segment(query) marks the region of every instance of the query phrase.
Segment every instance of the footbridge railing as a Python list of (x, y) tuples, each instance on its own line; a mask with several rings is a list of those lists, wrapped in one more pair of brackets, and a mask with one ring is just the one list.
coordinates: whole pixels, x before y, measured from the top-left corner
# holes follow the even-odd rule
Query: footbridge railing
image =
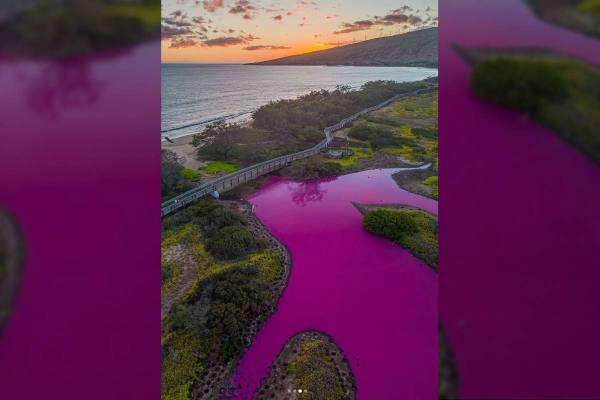
[(343, 128), (356, 119), (363, 115), (381, 108), (402, 97), (416, 94), (432, 90), (430, 89), (423, 89), (412, 92), (400, 94), (374, 106), (360, 111), (346, 118), (334, 125), (324, 128), (325, 139), (313, 147), (296, 153), (280, 156), (239, 170), (233, 173), (228, 174), (214, 180), (203, 183), (192, 189), (162, 203), (161, 208), (161, 218), (180, 209), (192, 202), (208, 195), (212, 195), (218, 198), (219, 193), (224, 192), (258, 177), (289, 165), (293, 161), (306, 158), (317, 154), (327, 147), (333, 138), (332, 133)]

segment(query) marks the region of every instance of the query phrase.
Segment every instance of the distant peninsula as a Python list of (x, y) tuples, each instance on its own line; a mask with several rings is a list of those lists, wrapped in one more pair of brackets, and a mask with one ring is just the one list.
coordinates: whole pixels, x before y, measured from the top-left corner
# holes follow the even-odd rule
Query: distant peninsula
[(438, 28), (434, 27), (386, 37), (373, 39), (334, 48), (249, 64), (252, 65), (329, 65), (372, 66), (402, 66), (425, 67), (438, 67)]

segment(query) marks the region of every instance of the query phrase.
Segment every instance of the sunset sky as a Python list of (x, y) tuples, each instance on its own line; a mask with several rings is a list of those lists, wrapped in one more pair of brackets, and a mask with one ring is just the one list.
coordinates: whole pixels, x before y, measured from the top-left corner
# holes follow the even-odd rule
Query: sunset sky
[(314, 0), (163, 0), (162, 15), (162, 62), (167, 63), (242, 63), (259, 61), (328, 48), (385, 35), (401, 33), (428, 26), (437, 26), (437, 0), (407, 0), (400, 2), (392, 0), (364, 1)]

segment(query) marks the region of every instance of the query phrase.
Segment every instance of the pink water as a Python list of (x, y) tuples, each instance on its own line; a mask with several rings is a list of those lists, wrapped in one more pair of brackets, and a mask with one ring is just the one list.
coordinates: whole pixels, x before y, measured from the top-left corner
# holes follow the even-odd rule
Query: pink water
[(153, 43), (127, 50), (106, 52), (60, 61), (26, 60), (0, 56), (0, 107), (2, 114), (0, 121), (0, 205), (13, 215), (23, 231), (27, 253), (22, 284), (14, 312), (0, 339), (0, 400), (57, 399), (157, 399), (160, 395), (160, 214), (160, 147), (157, 139), (160, 125), (160, 45)]
[(268, 369), (287, 340), (300, 331), (316, 329), (331, 335), (347, 356), (356, 379), (359, 399), (433, 399), (437, 393), (437, 276), (430, 268), (394, 243), (368, 233), (362, 226), (362, 216), (351, 203), (405, 203), (437, 213), (437, 202), (399, 189), (390, 176), (396, 169), (366, 171), (330, 179), (302, 183), (278, 179), (274, 179), (249, 199), (255, 207), (255, 212), (272, 233), (289, 248), (292, 255), (292, 268), (288, 286), (281, 297), (277, 310), (260, 331), (252, 345), (241, 361), (234, 382), (241, 385), (246, 396), (259, 387), (261, 378), (268, 376)]
[(598, 309), (600, 304), (598, 254), (600, 243), (600, 219), (597, 214), (600, 201), (600, 169), (579, 152), (539, 124), (516, 113), (481, 101), (469, 89), (470, 68), (450, 47), (454, 44), (484, 47), (537, 46), (573, 54), (600, 65), (600, 41), (538, 20), (521, 0), (440, 0), (441, 33), (440, 40), (440, 159), (443, 166), (440, 171), (440, 314), (457, 359), (461, 399), (600, 399), (598, 376), (600, 352)]

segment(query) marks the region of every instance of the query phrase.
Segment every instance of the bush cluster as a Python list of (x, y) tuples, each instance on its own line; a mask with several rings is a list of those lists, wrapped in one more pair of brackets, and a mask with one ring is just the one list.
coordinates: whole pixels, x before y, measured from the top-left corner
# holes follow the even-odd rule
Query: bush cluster
[(415, 210), (404, 210), (376, 209), (367, 212), (364, 217), (363, 224), (368, 231), (375, 234), (380, 235), (393, 241), (410, 251), (411, 253), (420, 258), (433, 268), (437, 270), (438, 256), (437, 220), (432, 216), (424, 212)]
[(498, 104), (515, 108), (521, 111), (534, 115), (538, 113), (544, 103), (563, 98), (568, 97), (568, 88), (566, 79), (561, 70), (546, 61), (513, 57), (499, 56), (482, 61), (475, 66), (471, 78), (471, 85), (477, 94)]
[(193, 173), (196, 171), (186, 169), (182, 164), (182, 159), (175, 153), (169, 150), (162, 149), (161, 154), (161, 194), (163, 200), (176, 196), (194, 187), (199, 181), (199, 176)]
[(273, 130), (279, 135), (286, 135), (290, 132), (294, 135), (306, 135), (307, 126), (316, 131), (310, 137), (317, 139), (316, 130), (320, 130), (336, 123), (352, 114), (379, 103), (397, 94), (408, 92), (429, 87), (429, 82), (423, 81), (418, 82), (400, 83), (392, 81), (375, 81), (366, 83), (360, 90), (351, 90), (345, 86), (332, 91), (321, 90), (312, 92), (293, 100), (283, 100), (272, 102), (258, 109), (253, 115), (255, 127)]
[(364, 141), (368, 141), (373, 149), (377, 149), (385, 147), (391, 147), (404, 145), (411, 146), (416, 146), (415, 142), (409, 139), (397, 136), (396, 137), (391, 129), (379, 126), (365, 125), (356, 125), (349, 131), (349, 137)]
[(103, 49), (133, 44), (158, 36), (160, 25), (160, 0), (146, 0), (136, 4), (123, 4), (102, 0), (42, 0), (29, 10), (16, 17), (13, 21), (7, 22), (0, 31), (0, 42), (4, 42), (19, 51), (29, 54), (56, 57), (61, 57)]
[(309, 180), (335, 176), (342, 172), (342, 168), (339, 164), (328, 162), (321, 156), (314, 156), (312, 157), (295, 161), (289, 166), (285, 168), (281, 171), (281, 175), (294, 180)]
[(207, 250), (216, 257), (223, 259), (235, 259), (246, 255), (262, 247), (262, 242), (253, 235), (248, 229), (241, 225), (225, 226), (219, 230), (207, 240)]
[[(271, 286), (283, 271), (283, 263), (278, 253), (269, 251), (255, 251), (264, 245), (243, 225), (243, 219), (241, 215), (211, 199), (202, 199), (163, 220), (164, 236), (176, 243), (184, 242), (187, 230), (204, 231), (204, 235), (197, 235), (205, 240), (207, 249), (217, 259), (205, 264), (199, 272), (196, 283), (165, 318), (162, 328), (162, 398), (166, 400), (189, 399), (199, 376), (208, 365), (224, 365), (239, 356), (246, 343), (245, 334), (257, 318), (266, 314), (274, 301)], [(173, 270), (170, 265), (163, 269), (163, 282), (172, 279)], [(223, 260), (247, 256), (243, 259), (232, 261)]]
[(367, 213), (364, 218), (363, 224), (370, 232), (379, 234), (399, 243), (406, 235), (410, 235), (419, 231), (419, 227), (413, 215), (407, 212), (394, 211), (381, 209), (377, 209)]

